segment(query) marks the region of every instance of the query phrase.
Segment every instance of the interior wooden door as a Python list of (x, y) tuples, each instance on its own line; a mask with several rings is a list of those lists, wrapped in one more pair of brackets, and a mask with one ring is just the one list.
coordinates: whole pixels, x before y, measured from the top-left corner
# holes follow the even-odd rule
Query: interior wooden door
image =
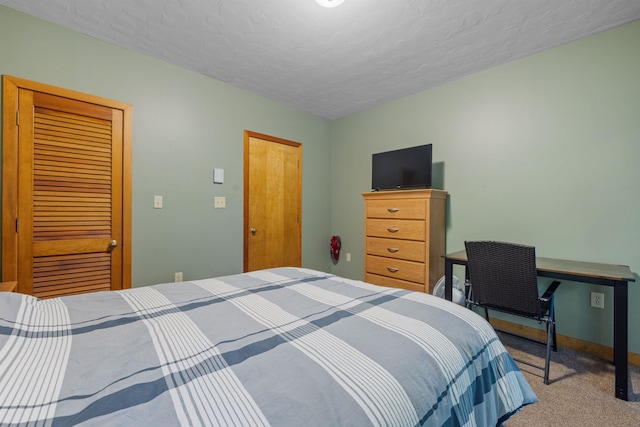
[(4, 91), (3, 188), (3, 280), (18, 280), (18, 291), (43, 298), (104, 290), (130, 288), (131, 169), (131, 107), (126, 104), (4, 76)]
[(301, 177), (302, 144), (252, 132), (245, 131), (245, 182), (244, 245), (244, 271), (252, 271), (260, 269), (283, 266), (301, 266)]

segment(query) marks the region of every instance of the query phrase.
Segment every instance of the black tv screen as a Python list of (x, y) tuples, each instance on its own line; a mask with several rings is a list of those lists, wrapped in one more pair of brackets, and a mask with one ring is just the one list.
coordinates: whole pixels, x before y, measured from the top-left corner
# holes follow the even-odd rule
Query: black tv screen
[(372, 154), (372, 187), (373, 191), (395, 189), (426, 188), (431, 188), (432, 170), (432, 144), (418, 146)]

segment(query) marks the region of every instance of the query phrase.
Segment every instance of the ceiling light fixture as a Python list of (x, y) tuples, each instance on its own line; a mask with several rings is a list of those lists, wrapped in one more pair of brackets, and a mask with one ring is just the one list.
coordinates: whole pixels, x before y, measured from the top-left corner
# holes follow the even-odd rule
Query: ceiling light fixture
[(322, 6), (327, 8), (331, 8), (336, 7), (340, 5), (345, 1), (343, 0), (315, 0), (318, 4)]

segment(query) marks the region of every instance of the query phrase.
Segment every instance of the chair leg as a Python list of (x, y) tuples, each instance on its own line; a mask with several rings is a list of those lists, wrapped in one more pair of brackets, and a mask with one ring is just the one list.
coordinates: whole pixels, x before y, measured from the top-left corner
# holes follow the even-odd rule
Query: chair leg
[(555, 352), (557, 352), (557, 344), (556, 333), (555, 320), (555, 316), (553, 313), (552, 318), (552, 324), (553, 333), (552, 350)]
[(467, 309), (473, 309), (474, 305), (472, 301), (473, 301), (472, 287), (469, 284), (468, 288), (466, 284), (465, 285), (465, 296), (466, 300), (465, 305)]
[(550, 362), (552, 345), (555, 340), (555, 328), (554, 321), (550, 318), (547, 322), (547, 344), (545, 365), (544, 380), (544, 384), (549, 385), (549, 380)]

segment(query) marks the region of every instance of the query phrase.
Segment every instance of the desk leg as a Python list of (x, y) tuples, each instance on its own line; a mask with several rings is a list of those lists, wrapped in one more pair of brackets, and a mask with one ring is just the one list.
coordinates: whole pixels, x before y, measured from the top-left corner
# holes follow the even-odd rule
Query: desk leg
[(615, 384), (615, 396), (620, 399), (628, 401), (628, 295), (627, 282), (615, 282), (614, 287), (614, 344)]
[(453, 262), (450, 260), (445, 258), (445, 299), (452, 301), (452, 288), (453, 268)]

